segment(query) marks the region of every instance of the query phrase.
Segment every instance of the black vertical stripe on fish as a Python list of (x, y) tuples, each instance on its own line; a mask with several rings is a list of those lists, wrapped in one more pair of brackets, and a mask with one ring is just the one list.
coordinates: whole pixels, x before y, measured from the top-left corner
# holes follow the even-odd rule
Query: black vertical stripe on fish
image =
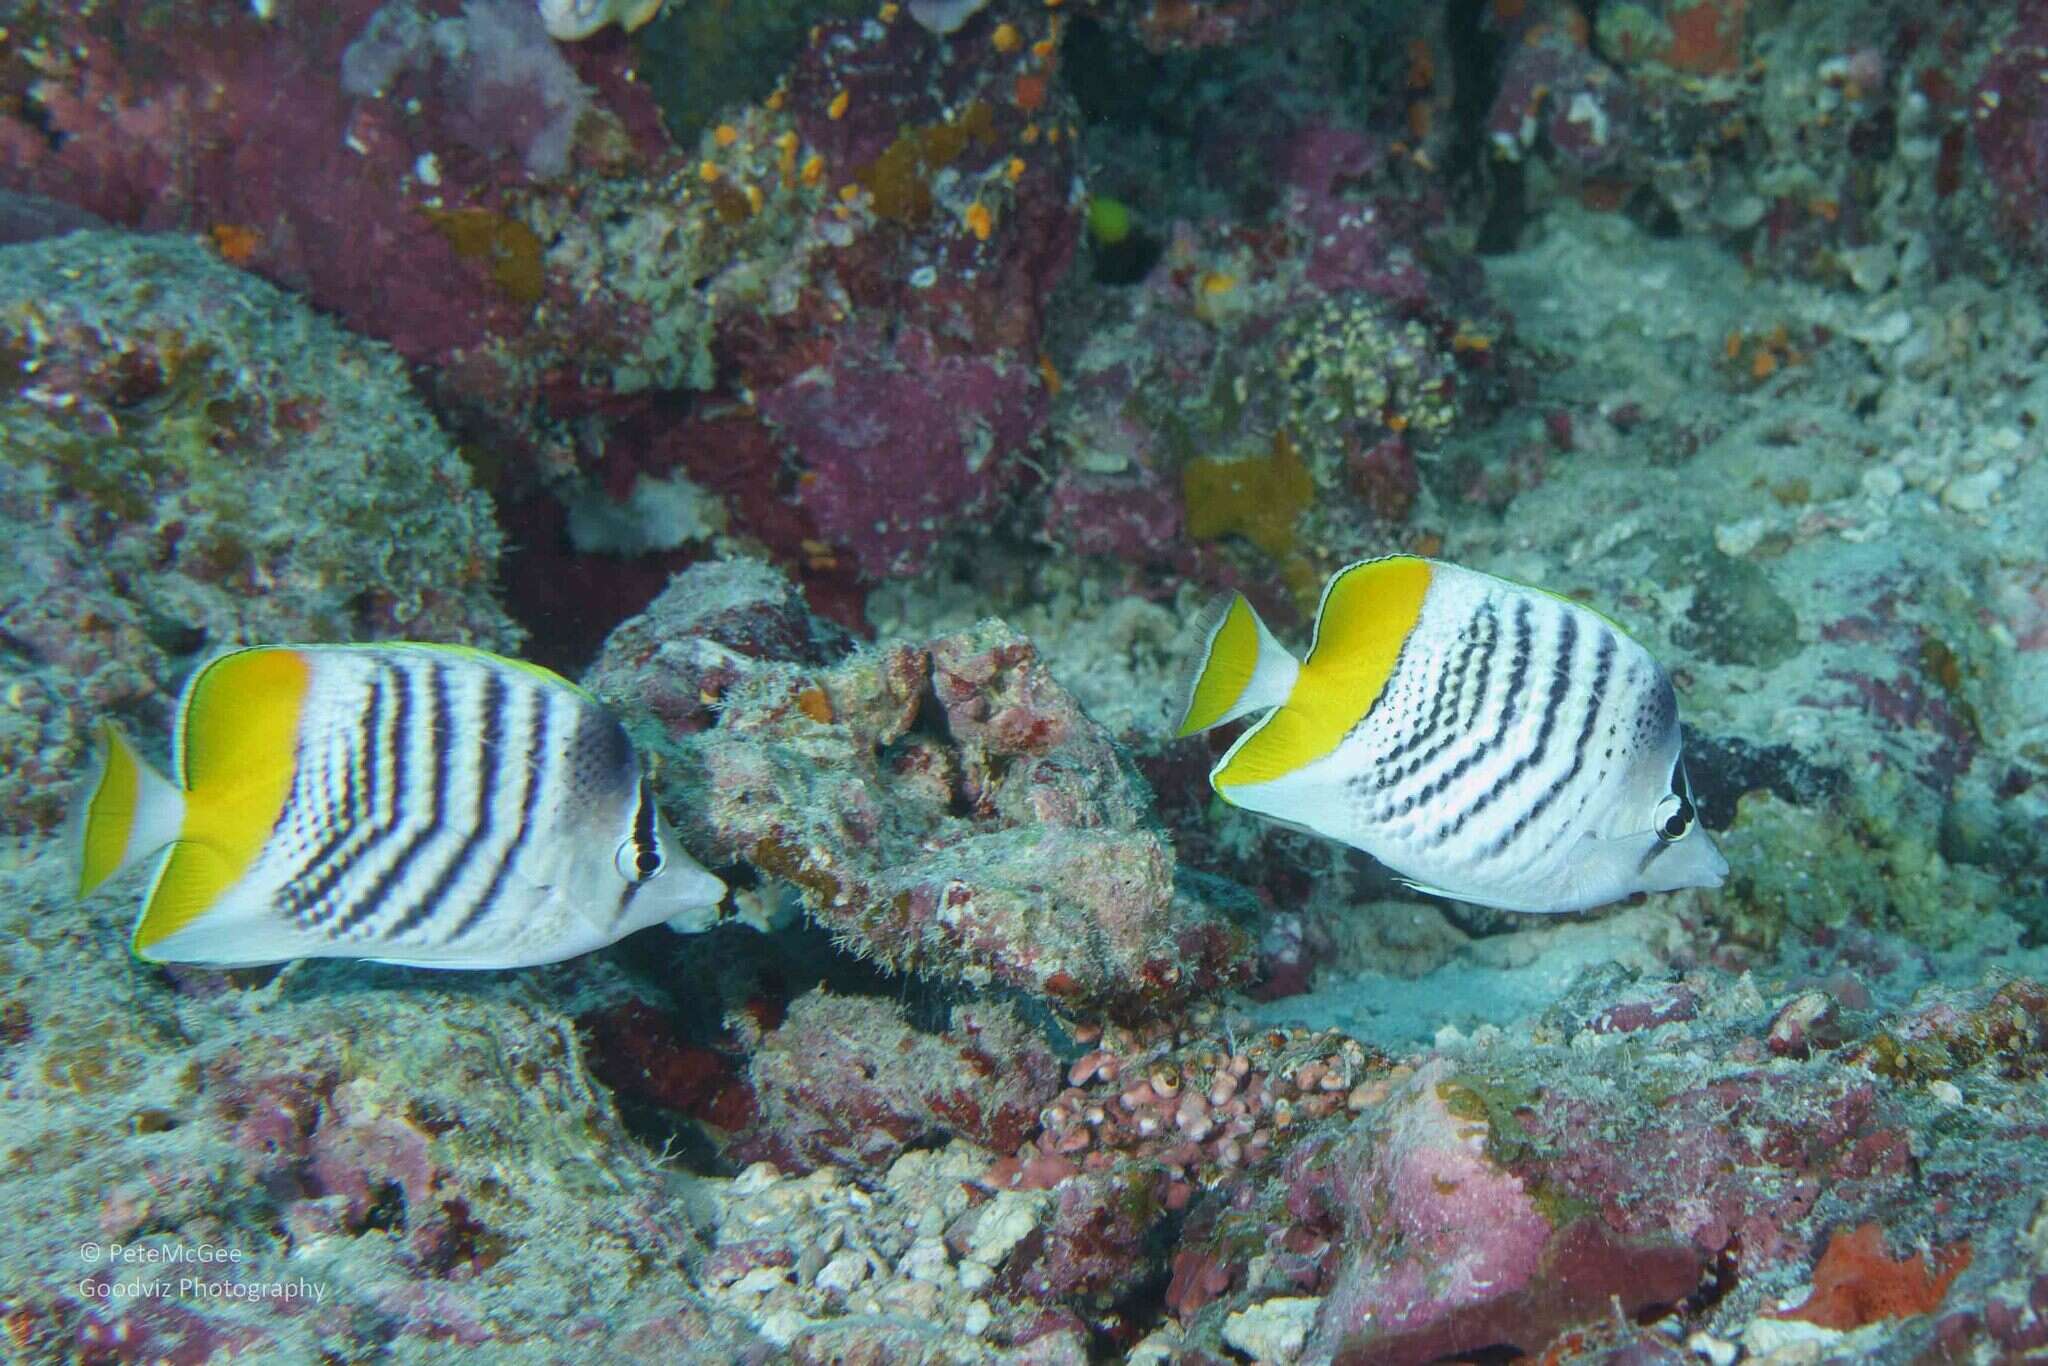
[(326, 772), (326, 764), (308, 761), (304, 731), (302, 703), (300, 722), (294, 729), (291, 760), (292, 782), (285, 801), (281, 804), (265, 843), (269, 847), (287, 846), (291, 839), (290, 828), (309, 815), (326, 818), (322, 823), (331, 827), (333, 823), (321, 778)]
[[(1499, 854), (1532, 823), (1545, 812), (1575, 779), (1580, 780), (1582, 789), (1589, 796), (1593, 788), (1583, 781), (1588, 750), (1600, 715), (1604, 691), (1610, 675), (1617, 646), (1615, 634), (1603, 628), (1600, 632), (1593, 675), (1580, 728), (1574, 742), (1571, 762), (1498, 841), (1486, 851), (1486, 857)], [(1565, 822), (1538, 853), (1547, 852), (1564, 833), (1573, 829), (1574, 822)]]
[[(1456, 664), (1457, 672), (1450, 690), (1439, 685), (1438, 692), (1452, 691), (1461, 706), (1468, 678), (1472, 681), (1472, 704), (1469, 716), (1454, 708), (1451, 724), (1442, 739), (1412, 759), (1393, 776), (1386, 801), (1369, 816), (1376, 821), (1405, 816), (1422, 800), (1434, 797), (1438, 789), (1428, 786), (1418, 791), (1407, 784), (1461, 742), (1470, 743), (1476, 735), (1483, 751), (1486, 736), (1478, 729), (1478, 718), (1484, 714), (1492, 690), (1493, 658), (1500, 636), (1498, 615), (1491, 599), (1483, 600), (1470, 619), (1471, 626), (1484, 622), (1485, 630), (1473, 636), (1480, 642), (1476, 664), (1468, 665), (1469, 645)], [(1454, 780), (1469, 764), (1454, 771), (1445, 781)]]
[[(1476, 732), (1476, 721), (1485, 708), (1491, 684), (1493, 654), (1499, 638), (1498, 617), (1492, 600), (1483, 600), (1459, 635), (1463, 646), (1456, 660), (1436, 676), (1436, 699), (1451, 698), (1451, 722), (1443, 738), (1390, 774), (1383, 768), (1375, 786), (1386, 791), (1385, 799), (1371, 810), (1367, 819), (1377, 822), (1400, 816), (1414, 809), (1417, 798), (1413, 792), (1402, 796), (1410, 780), (1461, 741), (1469, 741)], [(1469, 682), (1473, 691), (1470, 716), (1463, 712), (1464, 695)], [(1447, 672), (1452, 677), (1448, 687), (1441, 681)], [(1475, 647), (1479, 653), (1475, 664), (1472, 658)]]
[(519, 824), (513, 838), (501, 855), (488, 883), (447, 937), (447, 943), (460, 939), (484, 920), (493, 907), (533, 831), (539, 794), (547, 776), (550, 743), (552, 739), (551, 711), (553, 698), (549, 693), (535, 692), (528, 727), (525, 751), (525, 777), (519, 805)]
[[(302, 865), (302, 879), (295, 879), (286, 890), (287, 903), (302, 924), (312, 929), (333, 915), (340, 907), (323, 905), (363, 852), (373, 848), (395, 828), (400, 806), (395, 796), (385, 804), (384, 741), (387, 703), (390, 710), (392, 775), (390, 785), (402, 788), (404, 777), (403, 741), (410, 718), (410, 696), (399, 673), (374, 663), (369, 670), (368, 694), (360, 724), (364, 742), (360, 799), (362, 806), (360, 818), (340, 823)], [(355, 770), (351, 763), (348, 787), (353, 791)], [(397, 685), (387, 690), (387, 679)]]
[(311, 899), (300, 878), (334, 855), (343, 844), (360, 833), (357, 823), (360, 814), (356, 811), (359, 766), (365, 754), (374, 755), (384, 698), (381, 678), (373, 669), (356, 729), (343, 734), (347, 751), (342, 766), (343, 791), (339, 808), (325, 823), (326, 836), (301, 860), (279, 896), (285, 910), (296, 918), (301, 918)]
[(659, 858), (656, 831), (656, 810), (650, 786), (643, 777), (639, 785), (632, 836), (635, 849), (635, 869), (638, 874), (648, 862)]
[[(1426, 804), (1433, 801), (1482, 760), (1504, 745), (1513, 721), (1519, 713), (1521, 689), (1526, 681), (1532, 650), (1532, 634), (1529, 603), (1518, 600), (1515, 615), (1516, 637), (1500, 716), (1470, 752), (1408, 800), (1416, 804)], [(1433, 842), (1440, 842), (1448, 836), (1450, 823), (1447, 819), (1434, 834)]]
[[(448, 796), (450, 723), (445, 671), (438, 661), (426, 664), (427, 700), (425, 731), (427, 741), (427, 817), (369, 886), (331, 926), (332, 934), (346, 934), (380, 911), (393, 888), (411, 871), (415, 859), (444, 829)], [(403, 805), (408, 793), (402, 786), (395, 794)]]
[[(1476, 737), (1481, 750), (1485, 748), (1489, 738), (1480, 725), (1493, 692), (1494, 660), (1500, 638), (1500, 625), (1494, 605), (1490, 600), (1481, 605), (1489, 627), (1476, 663), (1474, 686), (1470, 714), (1454, 714), (1453, 723), (1445, 738), (1411, 762), (1404, 777), (1417, 776), (1431, 764), (1448, 753), (1459, 743), (1471, 741)], [(1406, 809), (1413, 809), (1413, 798), (1404, 804)]]
[(1561, 613), (1559, 635), (1552, 662), (1551, 677), (1534, 743), (1529, 750), (1517, 757), (1504, 774), (1437, 832), (1433, 842), (1439, 843), (1460, 833), (1471, 818), (1490, 808), (1544, 760), (1560, 707), (1571, 688), (1573, 659), (1576, 650), (1578, 629), (1575, 612), (1567, 610)]
[(637, 881), (627, 881), (624, 885), (610, 923), (615, 926), (622, 922), (637, 894), (647, 884)]
[[(1379, 757), (1381, 766), (1390, 766), (1411, 751), (1424, 747), (1436, 733), (1447, 707), (1454, 721), (1458, 718), (1472, 655), (1484, 644), (1489, 647), (1497, 634), (1491, 602), (1483, 602), (1472, 618), (1473, 627), (1484, 623), (1491, 629), (1461, 632), (1460, 649), (1455, 659), (1441, 674), (1429, 710), (1421, 725)], [(1414, 770), (1410, 768), (1380, 781), (1381, 787), (1397, 783)], [(1442, 679), (1448, 675), (1448, 686), (1443, 686)]]
[(437, 910), (478, 853), (492, 838), (501, 761), (503, 714), (509, 697), (505, 685), (496, 668), (485, 672), (480, 707), (479, 759), (473, 828), (427, 889), (384, 934), (387, 939), (412, 931), (428, 920)]

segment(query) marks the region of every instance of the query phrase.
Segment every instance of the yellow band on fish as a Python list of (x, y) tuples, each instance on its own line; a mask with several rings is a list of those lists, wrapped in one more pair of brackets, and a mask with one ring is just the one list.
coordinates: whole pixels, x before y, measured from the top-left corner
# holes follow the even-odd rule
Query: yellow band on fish
[(1338, 573), (1328, 584), (1318, 613), (1315, 639), (1286, 703), (1248, 734), (1212, 776), (1218, 789), (1271, 781), (1331, 754), (1374, 706), (1393, 671), (1402, 647), (1420, 617), (1432, 577), (1430, 562), (1417, 557), (1397, 556), (1358, 563)]
[(188, 687), (179, 718), (177, 740), (179, 777), (189, 795), (183, 830), (157, 878), (132, 945), (139, 954), (195, 920), (247, 871), (270, 838), (289, 795), (296, 764), (298, 726), (310, 679), (309, 661), (295, 649), (257, 648), (228, 654), (207, 666)]

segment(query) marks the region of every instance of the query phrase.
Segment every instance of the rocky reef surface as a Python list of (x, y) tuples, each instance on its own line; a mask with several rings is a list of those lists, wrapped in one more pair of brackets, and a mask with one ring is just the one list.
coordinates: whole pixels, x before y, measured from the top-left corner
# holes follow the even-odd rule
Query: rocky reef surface
[[(2011, 1361), (2048, 1355), (2048, 260), (2041, 235), (2048, 5), (2006, 0), (1963, 16), (1913, 0), (1336, 4), (1296, 0), (673, 0), (577, 41), (526, 0), (18, 5), (0, 55), (0, 1009), (0, 1354), (32, 1362), (502, 1360), (1220, 1363)], [(577, 676), (626, 722), (681, 842), (734, 889), (721, 924), (520, 973), (436, 973), (331, 961), (222, 973), (143, 965), (124, 950), (139, 883), (71, 901), (61, 826), (103, 715), (161, 759), (179, 681), (212, 650), (241, 642), (408, 637), (520, 652)], [(1416, 896), (1365, 857), (1216, 804), (1204, 775), (1228, 739), (1168, 739), (1209, 598), (1238, 589), (1296, 646), (1335, 567), (1389, 550), (1435, 554), (1580, 598), (1619, 620), (1673, 671), (1702, 818), (1732, 864), (1727, 885), (1564, 917), (1513, 916)]]

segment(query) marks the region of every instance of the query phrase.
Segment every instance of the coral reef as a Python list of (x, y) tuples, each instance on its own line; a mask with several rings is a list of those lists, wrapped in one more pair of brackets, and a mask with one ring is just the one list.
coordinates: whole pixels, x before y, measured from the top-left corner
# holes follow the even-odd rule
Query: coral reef
[[(1076, 1007), (1157, 1007), (1238, 978), (1249, 943), (1198, 883), (1176, 877), (1172, 849), (1148, 813), (1148, 793), (1127, 759), (1047, 671), (1032, 643), (997, 621), (927, 643), (885, 642), (828, 667), (751, 660), (702, 636), (700, 578), (718, 571), (687, 571), (601, 657), (586, 680), (595, 693), (613, 701), (657, 757), (687, 840), (801, 889), (807, 911), (852, 951), (892, 967), (980, 985), (1001, 984)], [(661, 700), (716, 697), (710, 726)]]
[[(2047, 4), (2003, 0), (1956, 15), (1915, 0), (1343, 3), (1339, 0), (343, 0), (15, 5), (0, 59), (0, 510), (16, 541), (0, 589), (0, 1202), (21, 1232), (0, 1254), (0, 1350), (35, 1363), (595, 1354), (627, 1361), (1270, 1362), (2023, 1360), (2048, 1349), (2048, 379), (2042, 378)], [(181, 676), (206, 649), (244, 640), (408, 635), (513, 649), (580, 677), (626, 720), (663, 812), (734, 892), (723, 923), (694, 937), (654, 929), (573, 963), (473, 978), (331, 962), (236, 974), (145, 967), (122, 948), (134, 887), (69, 908), (53, 833), (99, 714), (156, 743)], [(1680, 697), (1697, 811), (1733, 864), (1726, 885), (1573, 916), (1522, 918), (1421, 897), (1358, 854), (1226, 808), (1205, 775), (1235, 733), (1169, 738), (1209, 597), (1242, 590), (1294, 648), (1331, 569), (1394, 549), (1445, 556), (1596, 606), (1663, 660)]]
[(751, 1057), (749, 1078), (759, 1106), (758, 1134), (738, 1145), (772, 1150), (785, 1168), (832, 1164), (844, 1169), (884, 1169), (907, 1149), (946, 1134), (997, 1150), (1014, 1147), (1037, 1121), (1042, 1104), (1055, 1090), (1058, 1065), (1043, 1040), (1003, 1006), (956, 1007), (950, 1031), (936, 1036), (918, 1033), (884, 1002), (869, 998), (840, 998), (813, 993), (795, 1000), (781, 1025), (763, 1038)]
[[(11, 46), (0, 84), (14, 96), (0, 124), (0, 174), (11, 188), (60, 197), (117, 224), (207, 232), (225, 259), (291, 287), (424, 367), (439, 408), (471, 438), (498, 448), (496, 480), (528, 542), (559, 535), (568, 499), (598, 487), (623, 502), (643, 479), (687, 474), (729, 505), (733, 529), (826, 582), (820, 601), (857, 600), (860, 581), (917, 568), (938, 531), (988, 510), (1020, 470), (1013, 457), (1043, 421), (1039, 310), (1077, 238), (1070, 117), (1057, 87), (1057, 18), (1030, 11), (996, 24), (978, 15), (963, 42), (942, 45), (906, 15), (824, 23), (786, 54), (782, 79), (680, 146), (663, 131), (653, 92), (681, 83), (659, 69), (638, 80), (625, 50), (602, 39), (558, 48), (532, 4), (508, 0), (454, 6), (357, 0), (307, 24), (220, 2), (168, 10), (140, 3), (36, 14)], [(545, 606), (559, 558), (536, 547), (514, 564), (513, 594)], [(834, 420), (845, 403), (870, 411), (866, 429)], [(121, 35), (147, 35), (151, 60), (136, 63)]]
[[(1, 1190), (22, 1231), (0, 1254), (0, 1314), (14, 1360), (203, 1361), (222, 1353), (290, 1359), (356, 1355), (373, 1343), (414, 1353), (551, 1341), (694, 1343), (723, 1360), (766, 1360), (756, 1335), (697, 1296), (684, 1267), (703, 1251), (653, 1153), (625, 1135), (608, 1095), (585, 1072), (573, 1027), (538, 978), (510, 976), (480, 983), (389, 972), (380, 984), (308, 965), (257, 989), (213, 973), (188, 974), (184, 988), (125, 960), (115, 904), (86, 915), (64, 904), (54, 862), (4, 872), (0, 981), (10, 1022), (0, 1066), (10, 1098)], [(34, 986), (57, 978), (92, 986), (60, 1000)], [(600, 976), (589, 989), (615, 1001), (621, 985)], [(531, 1296), (544, 1283), (567, 1293)]]
[(205, 651), (248, 642), (422, 637), (507, 649), (520, 638), (493, 595), (500, 534), (463, 461), (409, 392), (401, 365), (387, 350), (351, 337), (275, 288), (222, 265), (186, 239), (85, 232), (0, 249), (0, 354), (9, 373), (0, 416), (0, 511), (15, 530), (13, 552), (0, 572), (0, 626), (6, 636), (0, 826), (13, 834), (57, 824), (66, 773), (86, 758), (91, 725), (102, 715), (126, 721), (151, 748), (159, 744), (184, 674)]

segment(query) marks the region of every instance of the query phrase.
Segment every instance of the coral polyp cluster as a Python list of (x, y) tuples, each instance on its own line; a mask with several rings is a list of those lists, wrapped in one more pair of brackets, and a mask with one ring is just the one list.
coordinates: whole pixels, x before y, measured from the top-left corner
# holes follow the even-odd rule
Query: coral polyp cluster
[(1160, 1199), (1168, 1210), (1183, 1209), (1196, 1189), (1212, 1187), (1233, 1171), (1261, 1168), (1325, 1120), (1358, 1112), (1385, 1094), (1387, 1082), (1407, 1073), (1383, 1055), (1336, 1031), (1258, 1031), (1237, 1047), (1235, 1039), (1193, 1038), (1171, 1030), (1110, 1028), (1106, 1036), (1099, 1025), (1080, 1030), (1099, 1044), (1069, 1065), (1067, 1084), (1042, 1111), (1036, 1141), (995, 1164), (985, 1179), (999, 1189), (1052, 1188), (1076, 1172), (1106, 1170), (1128, 1160), (1167, 1177)]

